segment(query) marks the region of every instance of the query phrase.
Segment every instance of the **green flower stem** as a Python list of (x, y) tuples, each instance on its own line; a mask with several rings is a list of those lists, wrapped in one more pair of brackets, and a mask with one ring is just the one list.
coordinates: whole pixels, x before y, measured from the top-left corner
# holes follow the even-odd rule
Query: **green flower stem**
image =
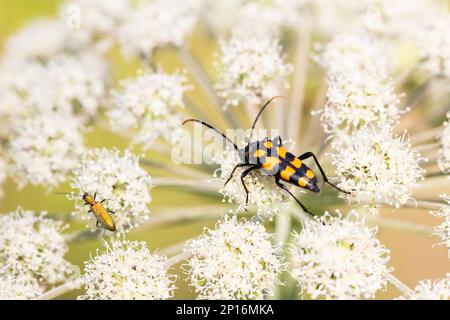
[(189, 258), (193, 255), (192, 254), (191, 252), (182, 252), (166, 260), (164, 264), (167, 268), (171, 267), (179, 263), (180, 263)]
[(78, 279), (70, 280), (58, 286), (53, 288), (46, 292), (37, 299), (39, 300), (51, 300), (64, 294), (69, 292), (80, 288), (81, 284), (81, 278), (76, 278)]
[(236, 121), (229, 115), (231, 114), (225, 112), (222, 107), (223, 103), (221, 102), (214, 89), (209, 78), (200, 65), (192, 55), (189, 49), (185, 45), (178, 48), (177, 52), (180, 58), (185, 65), (189, 70), (203, 90), (209, 100), (214, 108), (215, 113), (219, 116), (215, 117), (222, 122), (219, 125), (225, 128), (230, 128), (237, 125)]
[(288, 113), (289, 117), (287, 119), (287, 137), (296, 141), (299, 141), (302, 119), (304, 103), (305, 85), (307, 76), (308, 66), (310, 62), (308, 53), (311, 39), (310, 22), (305, 20), (303, 31), (298, 33), (294, 62), (295, 66), (290, 100), (289, 103), (290, 108)]
[(390, 273), (386, 273), (385, 275), (388, 281), (395, 287), (408, 299), (412, 297), (414, 293), (411, 289), (396, 277)]
[(170, 173), (180, 175), (188, 178), (199, 179), (206, 179), (212, 176), (203, 171), (198, 170), (191, 166), (179, 165), (175, 165), (169, 162), (154, 161), (150, 159), (144, 158), (140, 158), (140, 164), (144, 166), (163, 169), (170, 172)]
[(436, 140), (442, 132), (443, 128), (442, 126), (440, 126), (420, 132), (411, 136), (411, 143), (414, 145), (419, 145), (423, 143)]
[(401, 231), (426, 236), (434, 236), (434, 230), (432, 227), (420, 224), (413, 223), (396, 219), (389, 218), (371, 215), (366, 215), (365, 219), (368, 225), (375, 225), (384, 228)]
[(152, 180), (155, 187), (176, 187), (187, 188), (191, 190), (191, 191), (195, 191), (203, 193), (210, 193), (214, 194), (218, 197), (217, 191), (223, 186), (217, 182), (212, 181), (210, 182), (205, 179), (189, 179), (167, 178), (156, 178)]

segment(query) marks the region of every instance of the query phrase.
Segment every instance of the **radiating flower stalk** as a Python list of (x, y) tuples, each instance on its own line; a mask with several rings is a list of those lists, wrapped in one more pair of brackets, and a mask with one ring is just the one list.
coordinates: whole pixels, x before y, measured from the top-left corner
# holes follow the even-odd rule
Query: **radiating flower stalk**
[[(20, 209), (0, 215), (0, 299), (54, 299), (80, 287), (84, 290), (77, 299), (166, 299), (177, 297), (177, 282), (186, 281), (197, 299), (263, 299), (267, 298), (374, 299), (388, 289), (401, 299), (450, 299), (448, 274), (437, 280), (423, 280), (412, 290), (394, 275), (390, 250), (377, 238), (379, 230), (391, 229), (399, 233), (398, 238), (410, 232), (433, 238), (438, 246), (449, 246), (449, 196), (433, 197), (433, 188), (450, 194), (450, 137), (448, 88), (450, 73), (449, 13), (443, 2), (415, 0), (413, 7), (384, 1), (259, 1), (169, 0), (137, 1), (123, 0), (105, 1), (65, 0), (57, 17), (33, 21), (6, 40), (0, 63), (0, 187), (10, 177), (19, 190), (31, 185), (53, 193), (63, 193), (73, 204), (73, 212), (49, 214)], [(299, 155), (297, 148), (315, 153), (332, 183), (349, 193), (337, 192), (325, 183), (321, 196), (313, 199), (294, 185), (287, 188), (318, 216), (310, 217), (272, 178), (261, 171), (251, 172), (243, 179), (249, 192), (248, 204), (240, 176), (247, 168), (232, 169), (243, 160), (232, 145), (213, 134), (197, 135), (198, 126), (181, 126), (184, 119), (197, 117), (222, 129), (248, 130), (261, 105), (276, 95), (288, 98), (274, 101), (260, 121), (252, 141), (280, 134), (286, 148)], [(143, 242), (128, 240), (131, 233), (192, 222), (204, 223), (205, 229), (199, 236), (153, 251)], [(79, 273), (65, 257), (73, 243), (103, 239)], [(386, 212), (402, 209), (413, 215), (416, 210), (427, 210), (442, 222), (434, 228), (386, 216)], [(166, 197), (153, 201), (153, 189), (171, 196), (173, 190), (202, 199), (196, 204)], [(240, 148), (250, 141), (249, 131), (226, 132)], [(102, 145), (92, 148), (90, 141), (100, 130), (108, 133), (110, 149)], [(113, 219), (115, 231), (105, 229), (107, 219)], [(312, 159), (305, 162), (322, 178)], [(123, 76), (118, 70), (125, 67), (135, 69)], [(9, 194), (0, 188), (0, 197), (7, 201)], [(66, 222), (72, 224), (70, 232), (65, 229)]]

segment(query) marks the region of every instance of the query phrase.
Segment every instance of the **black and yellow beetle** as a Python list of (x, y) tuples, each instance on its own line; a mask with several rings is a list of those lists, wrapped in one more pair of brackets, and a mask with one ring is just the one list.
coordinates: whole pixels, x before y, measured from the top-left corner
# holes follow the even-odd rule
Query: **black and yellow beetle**
[(234, 167), (225, 185), (231, 180), (237, 168), (246, 168), (241, 174), (240, 178), (246, 193), (246, 207), (248, 204), (249, 193), (244, 180), (247, 175), (253, 171), (257, 170), (261, 170), (266, 174), (274, 177), (276, 185), (288, 193), (302, 208), (306, 212), (311, 215), (315, 215), (303, 205), (281, 181), (306, 189), (315, 193), (320, 193), (319, 182), (315, 173), (302, 161), (312, 157), (317, 165), (324, 181), (341, 192), (348, 193), (329, 181), (316, 156), (311, 152), (307, 152), (297, 157), (285, 149), (280, 136), (278, 136), (271, 140), (269, 138), (259, 141), (251, 142), (254, 130), (258, 120), (265, 108), (275, 99), (280, 97), (278, 96), (269, 100), (261, 109), (254, 120), (249, 137), (247, 146), (241, 149), (229, 138), (223, 133), (216, 128), (203, 121), (195, 119), (188, 119), (183, 122), (183, 125), (189, 122), (197, 122), (215, 131), (219, 134), (227, 141), (233, 145), (234, 149), (238, 152), (241, 162)]

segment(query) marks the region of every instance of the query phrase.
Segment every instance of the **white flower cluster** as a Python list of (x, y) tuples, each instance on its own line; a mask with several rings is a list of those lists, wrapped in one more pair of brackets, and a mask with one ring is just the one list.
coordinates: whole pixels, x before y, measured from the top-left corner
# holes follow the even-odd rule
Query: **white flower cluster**
[(407, 202), (411, 197), (412, 189), (418, 186), (418, 181), (422, 178), (423, 171), (419, 165), (421, 159), (416, 151), (410, 150), (409, 142), (405, 135), (401, 136), (394, 135), (389, 127), (384, 127), (377, 130), (366, 128), (362, 129), (350, 136), (341, 139), (333, 143), (332, 162), (336, 168), (336, 172), (340, 179), (339, 187), (345, 190), (352, 190), (352, 194), (348, 198), (373, 204), (384, 202), (399, 207)]
[(128, 57), (151, 57), (154, 49), (170, 45), (181, 46), (185, 38), (191, 31), (197, 22), (199, 15), (199, 8), (202, 2), (195, 0), (187, 0), (183, 1), (173, 0), (153, 0), (155, 1), (142, 2), (136, 7), (132, 11), (126, 18), (119, 31), (119, 41), (124, 55)]
[(285, 63), (282, 55), (281, 48), (278, 41), (266, 36), (256, 36), (251, 34), (241, 33), (236, 33), (227, 41), (221, 41), (221, 51), (218, 55), (215, 63), (219, 76), (219, 80), (216, 86), (219, 96), (225, 99), (225, 107), (236, 106), (241, 102), (256, 105), (258, 105), (279, 94), (288, 88), (288, 84), (287, 77), (291, 74), (293, 67), (289, 64)]
[(89, 300), (158, 300), (171, 298), (175, 289), (173, 277), (167, 273), (167, 269), (164, 263), (166, 258), (155, 254), (151, 254), (144, 242), (130, 241), (124, 241), (122, 242), (113, 242), (111, 246), (105, 242), (106, 251), (102, 252), (97, 251), (97, 255), (85, 263), (85, 273), (83, 277), (83, 282), (86, 291), (84, 295), (78, 297), (78, 299)]
[(321, 113), (322, 125), (327, 133), (338, 134), (348, 134), (358, 129), (368, 126), (374, 126), (378, 127), (397, 124), (401, 112), (398, 108), (399, 98), (395, 92), (393, 83), (387, 76), (390, 68), (384, 54), (382, 46), (366, 33), (359, 32), (357, 33), (339, 34), (321, 50), (321, 54), (315, 58), (327, 70), (328, 80), (327, 102), (324, 108), (316, 113)]
[(324, 109), (320, 111), (322, 124), (326, 132), (337, 135), (350, 133), (367, 126), (372, 125), (379, 127), (385, 125), (392, 125), (397, 124), (401, 113), (398, 107), (399, 100), (396, 94), (392, 83), (380, 81), (367, 73), (360, 73), (356, 72), (351, 74), (342, 74), (329, 77), (328, 82), (327, 101)]
[(442, 5), (439, 0), (425, 0), (403, 1), (379, 0), (371, 0), (370, 13), (367, 18), (371, 20), (367, 25), (372, 32), (401, 40), (413, 40), (414, 36), (419, 32), (422, 26), (433, 20), (447, 9)]
[[(276, 184), (273, 176), (266, 175), (257, 170), (250, 173), (244, 180), (249, 192), (249, 199), (248, 206), (255, 205), (257, 209), (257, 213), (260, 217), (272, 219), (278, 213), (285, 208), (288, 196), (286, 192), (279, 188)], [(246, 194), (240, 178), (241, 174), (246, 168), (237, 168), (232, 178), (219, 192), (224, 195), (224, 199), (231, 203), (234, 202), (240, 205), (240, 208), (244, 208), (246, 204)], [(236, 152), (228, 149), (222, 156), (215, 159), (221, 167), (214, 172), (214, 177), (219, 179), (223, 183), (228, 180), (233, 169), (237, 164), (242, 162)]]
[[(327, 214), (316, 221), (307, 222), (299, 235), (294, 233), (290, 250), (290, 255), (291, 274), (298, 282), (302, 290), (303, 295), (309, 295), (314, 299), (318, 298), (333, 299), (373, 299), (377, 291), (385, 287), (387, 283), (385, 276), (390, 270), (386, 265), (389, 260), (389, 252), (375, 237), (377, 230), (367, 228), (362, 221), (353, 221), (348, 218), (334, 217)], [(353, 212), (348, 216), (354, 216)]]
[(1, 98), (1, 106), (5, 113), (22, 114), (28, 114), (35, 110), (40, 113), (58, 112), (66, 116), (79, 115), (86, 117), (94, 116), (104, 101), (106, 93), (107, 67), (103, 59), (94, 53), (84, 53), (76, 56), (70, 55), (55, 55), (46, 65), (37, 61), (19, 62), (10, 62), (6, 61), (4, 66), (1, 70), (2, 74), (0, 88), (4, 97)]
[(34, 281), (30, 282), (26, 276), (20, 275), (13, 275), (8, 274), (0, 276), (0, 300), (30, 300), (34, 299), (38, 296), (43, 293), (43, 287), (39, 286), (38, 282)]
[[(450, 122), (448, 121), (444, 123), (444, 127), (440, 139), (441, 146), (439, 160), (438, 158), (438, 163), (441, 170), (445, 173), (450, 172)], [(448, 115), (448, 119), (450, 119), (450, 112)]]
[(384, 78), (389, 72), (390, 66), (384, 52), (383, 46), (366, 32), (349, 32), (338, 34), (329, 42), (324, 46), (317, 44), (316, 49), (317, 53), (313, 57), (326, 71), (330, 75), (345, 74), (349, 76), (355, 71), (367, 73), (375, 77), (379, 77)]
[(204, 3), (204, 8), (203, 12), (205, 20), (215, 33), (220, 36), (225, 36), (237, 30), (247, 30), (253, 33), (268, 34), (279, 36), (282, 30), (297, 28), (300, 16), (300, 7), (301, 1), (293, 0), (276, 0), (262, 1), (232, 0), (224, 1), (206, 0)]
[(261, 299), (265, 296), (273, 294), (278, 274), (282, 269), (282, 264), (277, 256), (271, 242), (271, 235), (266, 232), (263, 224), (245, 221), (238, 222), (235, 216), (227, 217), (216, 226), (215, 230), (208, 230), (196, 240), (192, 240), (187, 243), (186, 250), (192, 253), (193, 257), (188, 262), (189, 282), (198, 294), (198, 299)]
[(94, 48), (104, 51), (110, 48), (117, 40), (118, 29), (130, 12), (132, 4), (130, 0), (98, 0), (94, 1), (88, 0), (67, 0), (62, 7), (60, 15), (62, 20), (66, 22), (66, 28), (70, 30), (70, 36), (81, 45), (86, 45), (94, 44)]
[(450, 196), (446, 195), (442, 195), (441, 198), (444, 199), (447, 203), (448, 204), (438, 211), (434, 211), (433, 214), (439, 217), (441, 217), (445, 220), (440, 225), (436, 227), (436, 230), (437, 234), (441, 237), (443, 244), (447, 245), (449, 256), (450, 258)]
[(59, 54), (68, 49), (67, 30), (61, 21), (53, 19), (38, 19), (30, 23), (11, 36), (5, 43), (4, 48), (3, 59), (7, 61), (28, 61), (32, 60), (47, 61), (54, 56)]
[(10, 146), (8, 150), (8, 154), (11, 161), (11, 174), (15, 179), (19, 187), (22, 188), (28, 184), (37, 185), (50, 189), (67, 180), (67, 175), (78, 163), (80, 155), (84, 151), (83, 138), (81, 132), (81, 123), (78, 118), (70, 117), (66, 117), (56, 113), (43, 113), (41, 114), (19, 119), (13, 124), (13, 133), (10, 138)]
[(171, 75), (160, 72), (154, 73), (145, 73), (140, 75), (136, 78), (122, 81), (122, 89), (113, 91), (112, 95), (113, 101), (111, 109), (107, 113), (113, 130), (120, 131), (136, 127), (139, 131), (133, 141), (135, 143), (143, 143), (145, 149), (149, 149), (154, 141), (157, 137), (162, 137), (172, 143), (176, 142), (176, 133), (180, 128), (182, 119), (180, 110), (184, 107), (183, 95), (190, 87), (186, 85), (187, 78), (180, 74)]
[(83, 155), (81, 161), (73, 170), (74, 179), (72, 181), (72, 188), (78, 190), (76, 199), (80, 200), (77, 206), (77, 213), (84, 215), (83, 219), (87, 219), (93, 222), (92, 226), (95, 226), (97, 219), (92, 215), (88, 217), (87, 208), (81, 201), (79, 194), (87, 193), (93, 196), (96, 192), (98, 201), (105, 200), (104, 204), (105, 208), (114, 212), (113, 218), (117, 229), (116, 233), (107, 233), (110, 235), (123, 235), (131, 229), (135, 227), (148, 218), (149, 212), (148, 205), (151, 201), (150, 190), (152, 186), (151, 178), (146, 171), (139, 166), (139, 158), (127, 150), (121, 155), (118, 149), (95, 149), (89, 151)]
[(450, 29), (450, 13), (445, 16), (435, 18), (419, 32), (417, 36), (418, 40), (417, 40), (420, 51), (420, 55), (423, 60), (423, 67), (431, 73), (437, 75), (442, 75), (448, 78), (450, 77), (450, 33), (448, 32)]
[[(418, 282), (420, 283), (415, 287), (413, 296), (409, 299), (416, 300), (450, 300), (450, 273), (447, 273), (445, 278), (433, 282), (429, 279)], [(404, 300), (409, 298), (402, 296), (398, 298)]]
[(26, 211), (19, 208), (15, 211), (7, 214), (0, 215), (0, 277), (5, 281), (11, 281), (10, 277), (14, 277), (18, 282), (11, 283), (12, 290), (19, 290), (25, 295), (29, 294), (28, 288), (33, 291), (39, 291), (47, 286), (56, 284), (65, 280), (66, 276), (72, 272), (71, 264), (64, 259), (64, 255), (67, 253), (68, 249), (61, 234), (63, 227), (61, 223), (46, 218), (44, 213), (37, 215), (31, 211)]

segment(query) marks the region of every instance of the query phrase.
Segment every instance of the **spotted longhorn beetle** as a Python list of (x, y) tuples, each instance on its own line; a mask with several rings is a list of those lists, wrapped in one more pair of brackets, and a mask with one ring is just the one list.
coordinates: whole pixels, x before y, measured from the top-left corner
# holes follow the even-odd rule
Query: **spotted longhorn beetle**
[(247, 175), (256, 170), (261, 170), (266, 174), (274, 177), (276, 185), (288, 193), (302, 208), (307, 213), (313, 216), (316, 215), (306, 208), (280, 180), (316, 193), (320, 192), (318, 177), (314, 173), (303, 161), (312, 157), (319, 168), (323, 181), (340, 191), (349, 194), (350, 192), (343, 190), (329, 181), (315, 154), (311, 152), (306, 152), (298, 157), (287, 151), (284, 147), (280, 136), (277, 136), (271, 140), (268, 138), (259, 141), (251, 142), (256, 125), (258, 120), (265, 109), (272, 101), (281, 96), (276, 96), (266, 102), (257, 115), (253, 123), (249, 137), (247, 146), (241, 149), (229, 138), (223, 133), (216, 128), (203, 121), (195, 119), (188, 119), (183, 122), (183, 125), (189, 122), (197, 122), (215, 131), (219, 134), (227, 141), (233, 145), (234, 149), (238, 152), (241, 162), (234, 167), (224, 186), (231, 180), (235, 172), (239, 168), (246, 168), (241, 174), (240, 178), (246, 194), (246, 208), (248, 203), (249, 192), (244, 180)]

